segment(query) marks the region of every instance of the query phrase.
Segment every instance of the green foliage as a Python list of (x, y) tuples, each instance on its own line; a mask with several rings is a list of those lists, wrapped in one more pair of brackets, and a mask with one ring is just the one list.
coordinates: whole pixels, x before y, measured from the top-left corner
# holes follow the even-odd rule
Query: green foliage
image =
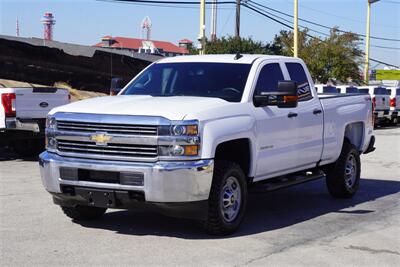
[(238, 53), (249, 54), (271, 54), (274, 52), (270, 49), (269, 45), (265, 45), (261, 42), (255, 41), (251, 38), (237, 38), (230, 36), (220, 38), (213, 42), (207, 41), (206, 46), (206, 54), (234, 54)]
[[(358, 47), (359, 37), (351, 33), (347, 33), (341, 34), (334, 29), (330, 32), (330, 36), (323, 39), (315, 38), (308, 35), (308, 30), (299, 31), (299, 39), (298, 44), (299, 58), (303, 59), (307, 65), (311, 74), (316, 81), (325, 83), (329, 80), (348, 82), (350, 81), (359, 83), (361, 80), (359, 65), (361, 64), (362, 52)], [(276, 35), (274, 40), (271, 45), (275, 47), (277, 54), (288, 56), (293, 56), (293, 33), (289, 31), (281, 31), (279, 35)]]
[[(351, 82), (361, 83), (361, 77), (359, 68), (362, 58), (362, 51), (357, 47), (360, 40), (357, 35), (350, 33), (339, 33), (335, 28), (330, 32), (330, 36), (323, 39), (312, 37), (308, 34), (308, 29), (299, 32), (299, 57), (305, 61), (312, 76), (318, 82), (325, 83), (330, 80), (345, 82)], [(255, 41), (251, 38), (237, 38), (230, 36), (220, 38), (213, 42), (207, 41), (206, 46), (206, 54), (234, 54), (238, 53), (249, 54), (265, 54), (293, 56), (293, 33), (290, 31), (281, 31), (274, 39), (271, 43), (264, 44), (259, 41)], [(197, 49), (191, 49), (190, 54), (198, 54)]]

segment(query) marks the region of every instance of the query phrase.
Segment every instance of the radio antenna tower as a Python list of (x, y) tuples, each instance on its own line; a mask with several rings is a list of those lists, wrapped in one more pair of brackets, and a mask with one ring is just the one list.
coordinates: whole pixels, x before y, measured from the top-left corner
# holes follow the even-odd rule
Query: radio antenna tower
[(44, 39), (47, 40), (53, 40), (53, 24), (54, 26), (56, 22), (52, 13), (48, 12), (46, 12), (42, 18), (41, 20), (44, 26)]
[(20, 36), (20, 32), (19, 23), (18, 16), (16, 19), (16, 36), (19, 37)]
[(146, 33), (146, 40), (150, 40), (151, 36), (151, 33), (152, 23), (149, 17), (147, 15), (143, 20), (141, 24), (142, 34), (142, 38), (143, 38), (145, 31)]

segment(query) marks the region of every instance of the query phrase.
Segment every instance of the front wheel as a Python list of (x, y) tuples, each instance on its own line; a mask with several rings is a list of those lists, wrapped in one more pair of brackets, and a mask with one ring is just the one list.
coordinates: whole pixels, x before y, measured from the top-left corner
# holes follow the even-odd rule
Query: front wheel
[(333, 164), (325, 168), (326, 176), (326, 181), (328, 190), (333, 197), (338, 198), (349, 198), (353, 196), (357, 191), (359, 187), (361, 169), (360, 156), (355, 146), (346, 141), (345, 141), (340, 155), (338, 160)]
[(221, 235), (226, 235), (232, 233), (238, 229), (243, 219), (245, 213), (247, 202), (247, 184), (245, 176), (239, 165), (235, 163), (227, 161), (216, 161), (212, 185), (209, 200), (209, 210), (208, 217), (205, 223), (205, 228), (210, 234)]

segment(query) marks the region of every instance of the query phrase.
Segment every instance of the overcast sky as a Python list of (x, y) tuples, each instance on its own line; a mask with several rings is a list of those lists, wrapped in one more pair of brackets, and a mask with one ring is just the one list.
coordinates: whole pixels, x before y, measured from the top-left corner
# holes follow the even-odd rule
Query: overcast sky
[[(24, 37), (43, 37), (43, 27), (40, 20), (45, 11), (53, 12), (56, 19), (56, 23), (54, 31), (54, 39), (58, 41), (90, 45), (97, 43), (102, 36), (108, 35), (140, 38), (141, 34), (140, 27), (141, 22), (146, 15), (152, 19), (152, 40), (165, 40), (177, 43), (179, 39), (187, 38), (195, 41), (199, 31), (199, 8), (194, 6), (184, 8), (155, 6), (119, 3), (108, 1), (84, 0), (27, 0), (23, 1), (15, 0), (0, 0), (0, 33), (6, 35), (15, 35), (16, 18), (18, 17), (20, 26), (20, 35)], [(329, 26), (337, 26), (341, 29), (365, 34), (365, 25), (367, 10), (367, 0), (344, 0), (320, 1), (299, 0), (299, 17)], [(400, 0), (383, 0), (372, 5), (371, 28), (371, 35), (385, 38), (400, 39)], [(275, 35), (285, 27), (242, 7), (241, 26), (241, 35), (265, 42), (271, 41)], [(375, 40), (371, 39), (371, 45), (398, 48), (392, 49), (372, 47), (370, 57), (400, 66), (400, 42), (392, 41)], [(218, 12), (217, 36), (234, 35), (235, 9), (233, 5), (221, 5)], [(252, 0), (289, 14), (293, 14), (293, 0), (268, 1), (264, 0)], [(300, 22), (300, 25), (308, 26), (313, 29), (327, 33), (326, 29)], [(210, 11), (208, 11), (206, 20), (207, 24), (207, 35), (209, 35), (210, 25)], [(311, 32), (314, 36), (320, 34)], [(372, 62), (371, 67), (376, 66)]]

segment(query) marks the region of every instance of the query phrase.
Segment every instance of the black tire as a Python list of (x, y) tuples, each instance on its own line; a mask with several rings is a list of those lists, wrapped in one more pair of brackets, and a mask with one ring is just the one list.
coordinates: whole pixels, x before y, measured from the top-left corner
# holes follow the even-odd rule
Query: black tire
[(82, 220), (92, 220), (100, 218), (105, 213), (107, 209), (105, 208), (94, 207), (86, 206), (78, 206), (80, 205), (73, 207), (69, 207), (61, 206), (61, 208), (65, 215), (72, 219), (79, 221)]
[[(208, 217), (205, 222), (205, 228), (208, 233), (215, 235), (227, 235), (236, 231), (239, 227), (243, 219), (246, 210), (247, 202), (247, 184), (246, 177), (238, 164), (227, 161), (216, 161), (215, 164), (213, 179), (209, 199), (209, 204)], [(240, 195), (234, 196), (234, 200), (232, 200), (232, 196), (224, 199), (231, 199), (231, 202), (223, 201), (223, 196), (228, 196), (226, 190), (228, 186), (227, 183), (231, 183), (232, 188), (235, 184), (240, 186), (238, 189), (236, 186), (236, 193), (240, 192)], [(227, 213), (224, 213), (223, 202), (237, 208), (236, 215), (231, 218), (227, 218)]]
[(41, 152), (45, 151), (44, 140), (40, 139), (24, 139), (22, 140), (17, 140), (13, 142), (12, 146), (14, 151), (19, 155), (23, 157), (27, 157), (38, 156)]
[[(361, 169), (360, 156), (355, 146), (346, 141), (345, 141), (343, 145), (341, 153), (338, 159), (335, 163), (330, 165), (323, 168), (326, 174), (326, 182), (328, 190), (333, 198), (351, 198), (357, 191), (359, 187)], [(351, 160), (354, 163), (350, 163)], [(346, 172), (346, 167), (347, 169), (347, 175)]]
[(399, 122), (399, 121), (398, 117), (395, 117), (391, 119), (391, 125), (396, 126)]

